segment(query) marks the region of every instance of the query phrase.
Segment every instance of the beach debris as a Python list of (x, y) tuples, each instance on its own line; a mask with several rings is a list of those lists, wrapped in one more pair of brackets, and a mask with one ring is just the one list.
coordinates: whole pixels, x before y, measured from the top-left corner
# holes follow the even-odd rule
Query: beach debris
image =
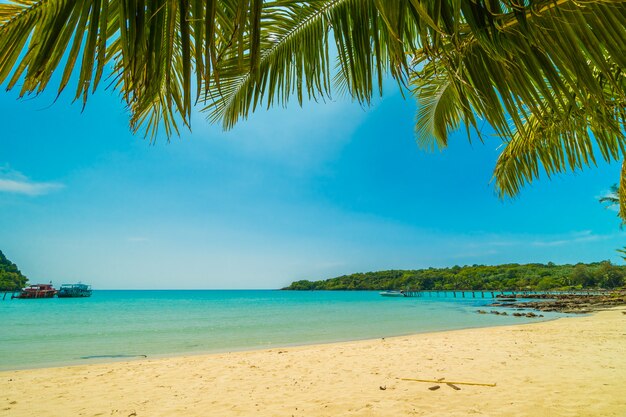
[(405, 381), (417, 382), (438, 383), (442, 383), (460, 385), (484, 386), (491, 387), (495, 387), (497, 383), (486, 383), (472, 382), (450, 381), (444, 381), (445, 378), (441, 378), (436, 380), (428, 379), (401, 378), (396, 378)]
[(137, 413), (134, 411), (128, 415), (128, 417), (132, 417), (137, 416)]
[(387, 389), (386, 385), (382, 386), (379, 386), (379, 389), (383, 391)]
[(451, 383), (447, 383), (447, 385), (455, 390), (461, 390), (461, 388), (456, 385), (455, 385)]
[(432, 386), (428, 388), (429, 390), (434, 391), (439, 389), (440, 387), (440, 385), (434, 385), (436, 386)]

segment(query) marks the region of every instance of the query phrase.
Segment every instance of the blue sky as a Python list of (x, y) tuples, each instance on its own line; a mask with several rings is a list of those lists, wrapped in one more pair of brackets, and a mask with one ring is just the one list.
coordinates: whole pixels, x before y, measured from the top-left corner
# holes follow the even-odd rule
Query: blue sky
[(619, 177), (618, 163), (534, 183), (513, 200), (499, 201), (490, 178), (500, 144), (495, 138), (469, 144), (462, 132), (452, 138), (449, 149), (429, 154), (418, 149), (413, 134), (415, 104), (390, 87), (384, 98), (366, 110), (346, 98), (257, 112), (229, 133), (207, 123), (200, 112), (194, 116), (193, 131), (168, 142), (160, 136), (155, 144), (129, 133), (125, 111), (116, 94), (102, 90), (92, 97), (84, 112), (64, 94), (55, 104), (53, 95), (18, 101), (15, 93), (0, 93), (3, 126), (0, 142), (0, 248), (34, 282), (89, 282), (96, 288), (277, 288), (297, 279), (322, 279), (342, 274), (374, 270), (517, 262), (575, 263), (608, 259), (620, 263), (615, 249), (625, 244), (615, 212), (604, 209), (597, 201)]

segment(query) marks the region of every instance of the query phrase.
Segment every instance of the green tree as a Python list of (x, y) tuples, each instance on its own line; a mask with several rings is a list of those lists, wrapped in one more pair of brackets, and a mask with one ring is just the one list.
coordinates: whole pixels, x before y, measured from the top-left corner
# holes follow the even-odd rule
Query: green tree
[(626, 272), (626, 266), (615, 266), (607, 262), (599, 263), (568, 265), (541, 264), (482, 266), (478, 265), (448, 268), (433, 268), (418, 270), (396, 271), (382, 271), (352, 274), (320, 281), (296, 281), (286, 289), (296, 290), (337, 290), (356, 289), (379, 290), (399, 289), (448, 290), (537, 290), (557, 288), (574, 285), (589, 288), (600, 286), (612, 288), (622, 285)]
[(609, 289), (613, 288), (620, 287), (624, 284), (624, 274), (622, 270), (616, 267), (609, 262), (603, 262), (601, 266), (596, 273), (597, 281), (600, 287)]
[(577, 264), (574, 268), (571, 275), (569, 280), (570, 284), (583, 286), (588, 287), (594, 281), (588, 268), (588, 267), (583, 264)]
[(16, 265), (6, 258), (4, 254), (0, 250), (0, 291), (16, 291), (24, 287), (28, 280), (19, 270)]
[[(489, 123), (505, 144), (494, 171), (495, 185), (501, 196), (515, 195), (523, 185), (537, 178), (541, 168), (549, 175), (594, 165), (598, 158), (613, 162), (624, 158), (626, 114), (626, 6), (622, 0), (493, 0), (393, 0), (169, 0), (3, 0), (0, 4), (0, 82), (10, 89), (20, 86), (20, 96), (46, 90), (55, 72), (60, 72), (59, 94), (75, 76), (75, 99), (85, 102), (107, 76), (129, 110), (132, 130), (143, 130), (154, 139), (161, 125), (168, 137), (177, 132), (179, 123), (189, 126), (193, 104), (200, 102), (212, 121), (220, 121), (227, 129), (259, 107), (285, 104), (289, 101), (329, 97), (332, 91), (346, 92), (359, 102), (368, 104), (374, 95), (382, 94), (384, 78), (389, 76), (419, 100), (416, 129), (419, 144), (428, 149), (447, 147), (449, 133), (462, 125), (480, 134), (480, 119)], [(621, 201), (622, 215), (626, 216), (626, 202)]]
[(553, 277), (544, 277), (537, 283), (536, 288), (537, 290), (542, 291), (543, 291), (559, 287), (560, 285), (557, 280)]

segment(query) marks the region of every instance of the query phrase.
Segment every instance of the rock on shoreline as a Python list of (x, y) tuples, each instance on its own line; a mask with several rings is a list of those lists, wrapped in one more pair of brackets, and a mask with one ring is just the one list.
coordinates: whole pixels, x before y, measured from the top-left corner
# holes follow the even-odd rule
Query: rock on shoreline
[(626, 305), (626, 290), (617, 290), (607, 294), (598, 295), (588, 294), (583, 295), (569, 294), (562, 294), (548, 295), (544, 294), (534, 295), (527, 295), (523, 298), (543, 299), (543, 301), (526, 301), (511, 303), (502, 303), (496, 302), (489, 305), (493, 307), (508, 308), (522, 308), (548, 312), (574, 313), (577, 314), (587, 313), (613, 307)]

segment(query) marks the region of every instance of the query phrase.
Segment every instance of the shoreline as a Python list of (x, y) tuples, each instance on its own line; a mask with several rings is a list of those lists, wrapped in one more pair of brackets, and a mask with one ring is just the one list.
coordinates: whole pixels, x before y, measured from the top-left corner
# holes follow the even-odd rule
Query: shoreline
[[(249, 353), (279, 349), (324, 346), (338, 344), (346, 344), (354, 342), (365, 342), (383, 339), (390, 340), (395, 338), (416, 336), (445, 333), (460, 331), (531, 325), (571, 318), (587, 316), (601, 310), (590, 312), (574, 314), (570, 313), (560, 313), (568, 315), (552, 317), (536, 316), (536, 320), (515, 324), (508, 323), (496, 324), (492, 323), (485, 325), (468, 326), (451, 329), (414, 331), (404, 333), (381, 336), (371, 336), (360, 338), (349, 338), (324, 341), (299, 342), (271, 345), (261, 345), (245, 347), (239, 347), (200, 351), (177, 352), (167, 353), (127, 355), (118, 355), (121, 357), (107, 357), (88, 359), (77, 359), (69, 361), (52, 362), (30, 366), (18, 366), (14, 368), (0, 369), (0, 378), (3, 373), (18, 371), (29, 371), (98, 365), (121, 363), (134, 363), (142, 361), (182, 358), (191, 358), (236, 353)], [(495, 306), (501, 309), (502, 306)]]
[[(369, 416), (430, 415), (457, 416), (472, 414), (490, 416), (624, 416), (626, 408), (622, 384), (626, 383), (626, 311), (623, 306), (582, 316), (573, 316), (541, 322), (426, 333), (367, 340), (173, 357), (0, 372), (0, 415), (14, 416), (101, 415), (126, 416), (180, 416), (219, 415)], [(458, 391), (446, 385), (405, 381), (397, 378), (439, 379), (497, 384), (493, 387), (458, 385)], [(441, 386), (435, 391), (428, 390), (435, 385)]]

